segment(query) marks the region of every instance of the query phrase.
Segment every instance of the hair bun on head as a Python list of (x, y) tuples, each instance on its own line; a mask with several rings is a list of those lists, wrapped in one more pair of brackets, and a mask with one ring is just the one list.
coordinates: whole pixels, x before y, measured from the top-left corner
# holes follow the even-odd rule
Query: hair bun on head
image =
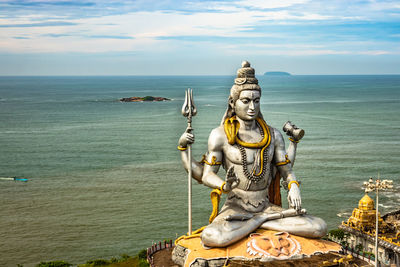
[(242, 68), (238, 69), (237, 72), (237, 79), (236, 77), (234, 81), (236, 83), (232, 86), (230, 96), (235, 102), (237, 100), (241, 91), (246, 90), (257, 90), (261, 92), (261, 89), (259, 85), (258, 86), (258, 81), (255, 77), (255, 72), (254, 67), (253, 69), (248, 61), (243, 61), (242, 64)]
[(235, 84), (240, 85), (242, 85), (246, 83), (251, 84), (258, 84), (258, 80), (255, 77), (255, 72), (254, 67), (253, 69), (248, 61), (243, 61), (242, 64), (242, 68), (238, 69), (237, 72), (237, 77), (235, 80)]

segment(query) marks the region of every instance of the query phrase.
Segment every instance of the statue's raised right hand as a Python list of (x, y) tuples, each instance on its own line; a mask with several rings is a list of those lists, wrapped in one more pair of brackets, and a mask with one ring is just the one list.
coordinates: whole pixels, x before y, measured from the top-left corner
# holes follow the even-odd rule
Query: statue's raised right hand
[(188, 144), (193, 144), (195, 140), (195, 135), (187, 131), (183, 133), (179, 139), (178, 143), (180, 147), (184, 147), (183, 148), (187, 147)]
[(236, 175), (234, 171), (234, 166), (231, 166), (228, 170), (226, 176), (225, 183), (223, 187), (223, 191), (229, 192), (230, 191), (239, 185), (240, 180), (236, 177)]

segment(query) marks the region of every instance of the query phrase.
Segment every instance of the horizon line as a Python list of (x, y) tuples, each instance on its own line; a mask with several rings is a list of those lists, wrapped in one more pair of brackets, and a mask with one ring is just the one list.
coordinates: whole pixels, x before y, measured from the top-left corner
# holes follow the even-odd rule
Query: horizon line
[[(159, 76), (168, 77), (177, 77), (177, 76), (181, 77), (206, 76), (210, 77), (227, 76), (236, 76), (236, 74), (222, 74), (218, 75), (214, 74), (117, 74), (113, 75), (105, 74), (57, 74), (23, 75), (16, 74), (8, 75), (4, 75), (0, 74), (0, 77), (141, 77), (145, 76), (150, 77), (161, 77)], [(279, 77), (302, 76), (399, 76), (400, 73), (389, 73), (385, 74), (301, 74), (279, 75), (268, 75), (260, 74), (255, 76), (261, 77), (259, 76)]]

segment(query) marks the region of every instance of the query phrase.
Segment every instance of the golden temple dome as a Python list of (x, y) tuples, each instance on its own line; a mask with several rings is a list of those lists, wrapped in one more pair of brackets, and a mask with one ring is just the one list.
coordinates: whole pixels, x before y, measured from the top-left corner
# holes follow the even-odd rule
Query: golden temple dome
[(374, 210), (374, 201), (367, 195), (369, 194), (365, 194), (364, 197), (361, 198), (358, 205), (359, 209), (364, 210)]

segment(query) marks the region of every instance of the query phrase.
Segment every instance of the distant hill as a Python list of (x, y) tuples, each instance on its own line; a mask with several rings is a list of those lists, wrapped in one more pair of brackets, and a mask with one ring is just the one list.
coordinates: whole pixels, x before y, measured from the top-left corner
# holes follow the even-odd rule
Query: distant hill
[(273, 76), (291, 76), (291, 74), (287, 72), (273, 71), (269, 72), (265, 72), (264, 75)]

